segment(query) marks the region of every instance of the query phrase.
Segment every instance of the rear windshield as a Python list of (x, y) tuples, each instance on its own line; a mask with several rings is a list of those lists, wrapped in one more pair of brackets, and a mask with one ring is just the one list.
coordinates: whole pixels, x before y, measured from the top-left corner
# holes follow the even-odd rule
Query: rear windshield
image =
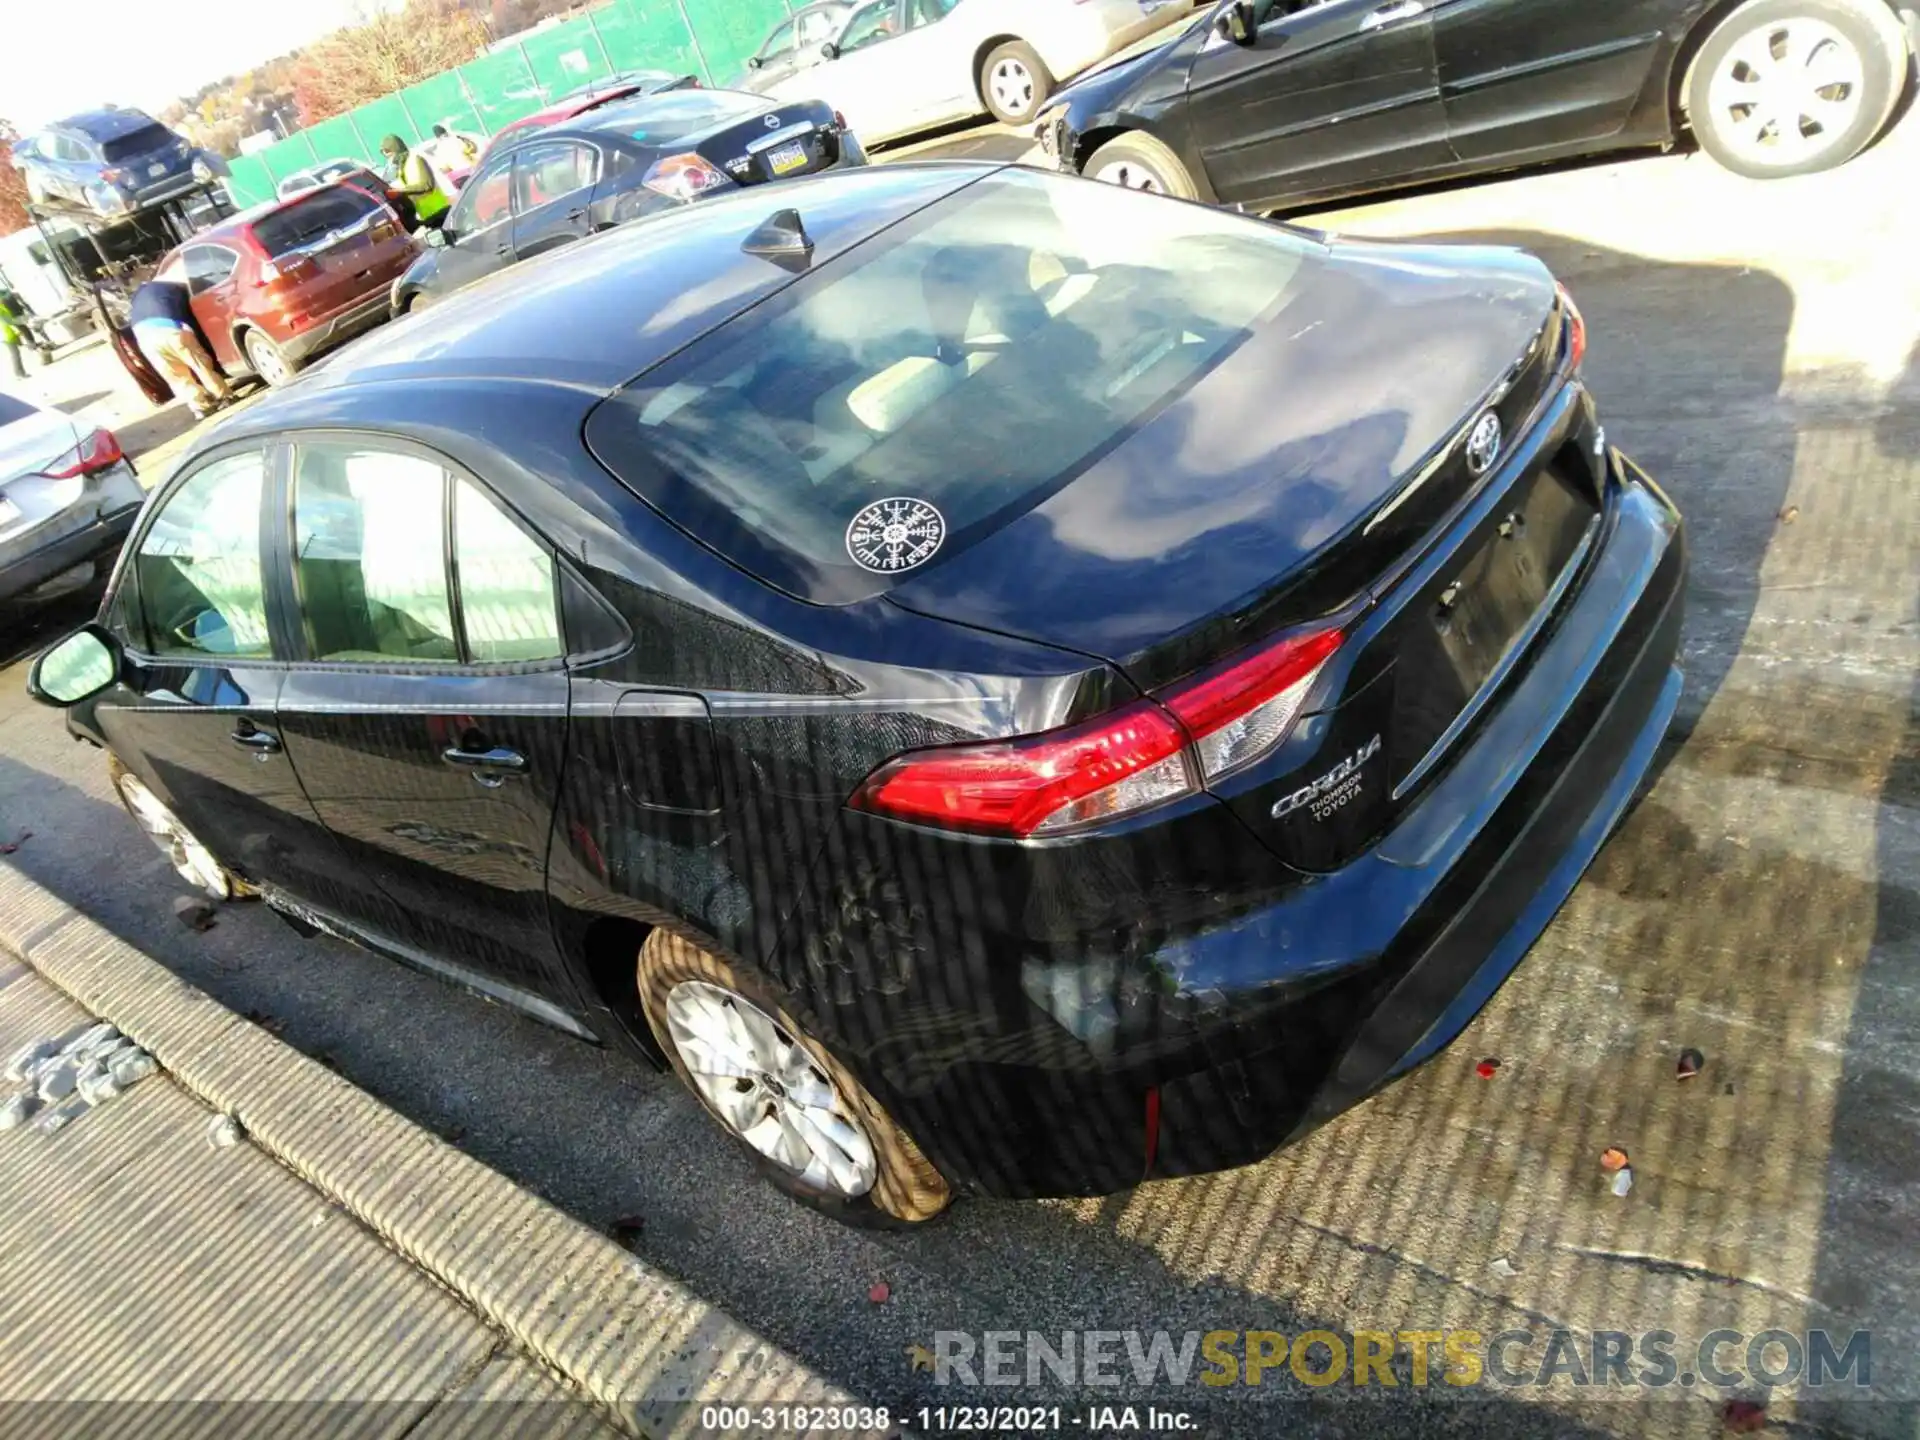
[(770, 102), (759, 96), (721, 91), (668, 91), (631, 102), (631, 107), (609, 107), (593, 122), (596, 129), (625, 136), (645, 145), (667, 145), (735, 119), (767, 110)]
[(832, 263), (628, 385), (591, 416), (586, 435), (595, 452), (630, 487), (721, 554), (792, 594), (829, 603), (877, 594), (900, 575), (963, 548), (1057, 490), (1217, 366), (1297, 290), (1320, 248), (1289, 230), (1195, 205), (1150, 199), (1117, 187), (1010, 170), (973, 184)]
[(0, 392), (0, 426), (10, 425), (31, 416), (34, 412), (34, 407)]
[(253, 223), (254, 233), (269, 255), (276, 258), (324, 240), (329, 234), (355, 225), (380, 208), (381, 202), (365, 192), (349, 186), (336, 186), (316, 191)]
[(112, 162), (147, 154), (173, 145), (177, 137), (163, 126), (155, 123), (102, 142), (101, 149), (105, 160)]

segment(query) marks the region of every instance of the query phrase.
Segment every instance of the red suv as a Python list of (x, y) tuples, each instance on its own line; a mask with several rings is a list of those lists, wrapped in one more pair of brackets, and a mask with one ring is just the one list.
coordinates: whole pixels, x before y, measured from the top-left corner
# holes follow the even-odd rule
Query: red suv
[(196, 322), (222, 368), (233, 376), (251, 371), (272, 386), (286, 383), (308, 359), (387, 318), (389, 288), (419, 254), (392, 206), (359, 186), (338, 181), (245, 211), (195, 236), (164, 259), (155, 278), (186, 284)]

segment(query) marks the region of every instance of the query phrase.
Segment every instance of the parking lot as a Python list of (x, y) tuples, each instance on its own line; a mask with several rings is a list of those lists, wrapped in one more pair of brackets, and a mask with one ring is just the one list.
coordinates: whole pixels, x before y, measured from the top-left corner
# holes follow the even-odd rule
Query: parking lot
[[(1252, 1168), (1088, 1202), (964, 1203), (944, 1223), (906, 1235), (836, 1228), (758, 1183), (675, 1081), (330, 939), (302, 941), (262, 908), (230, 907), (206, 935), (174, 921), (175, 875), (111, 800), (101, 755), (68, 742), (57, 714), (26, 699), (22, 659), (77, 618), (72, 604), (9, 634), (0, 686), (0, 805), (20, 869), (368, 1090), (595, 1226), (638, 1216), (638, 1252), (839, 1381), (896, 1409), (983, 1397), (939, 1389), (905, 1354), (943, 1330), (1501, 1331), (1520, 1325), (1588, 1331), (1872, 1331), (1871, 1389), (1798, 1412), (1806, 1432), (1912, 1436), (1920, 1409), (1920, 772), (1920, 194), (1920, 127), (1910, 123), (1845, 170), (1774, 186), (1745, 183), (1689, 155), (1637, 159), (1466, 187), (1303, 220), (1342, 232), (1523, 245), (1547, 258), (1581, 303), (1593, 335), (1587, 370), (1612, 438), (1665, 485), (1688, 518), (1692, 549), (1684, 703), (1652, 784), (1529, 958), (1467, 1033), (1432, 1063), (1299, 1145)], [(1186, 1388), (1175, 1401), (1209, 1434), (1554, 1433), (1717, 1434), (1725, 1392), (1671, 1390), (1654, 1402), (1556, 1387), (1467, 1402), (1431, 1389), (1309, 1390), (1291, 1379), (1256, 1390)], [(150, 414), (98, 348), (41, 376), (47, 394), (121, 429), (150, 483), (181, 441), (184, 413)], [(1613, 1195), (1598, 1158), (1611, 1145), (1631, 1153), (1633, 1189)], [(1691, 1046), (1705, 1058), (1698, 1077), (1676, 1080), (1676, 1056)], [(991, 1398), (1080, 1400), (1041, 1387)]]

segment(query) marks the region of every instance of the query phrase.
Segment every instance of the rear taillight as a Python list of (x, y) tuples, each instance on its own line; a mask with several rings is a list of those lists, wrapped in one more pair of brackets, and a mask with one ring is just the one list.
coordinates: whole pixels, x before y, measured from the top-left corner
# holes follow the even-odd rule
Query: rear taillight
[(853, 798), (852, 805), (918, 823), (1016, 837), (1055, 833), (1136, 811), (1195, 790), (1182, 731), (1168, 714), (1150, 701), (1137, 701), (1088, 722), (1011, 741), (949, 747), (906, 754), (874, 771)]
[(1042, 837), (1076, 831), (1201, 791), (1208, 783), (1246, 768), (1285, 740), (1321, 670), (1343, 640), (1337, 627), (1289, 634), (1168, 689), (1152, 700), (1137, 700), (1087, 722), (1018, 739), (910, 752), (881, 765), (850, 799), (854, 807), (914, 823), (1015, 838)]
[(1221, 779), (1260, 759), (1286, 738), (1320, 670), (1341, 644), (1342, 634), (1337, 628), (1290, 634), (1178, 686), (1162, 698), (1192, 738), (1204, 777), (1209, 781)]
[(643, 178), (642, 183), (647, 189), (680, 201), (692, 201), (710, 192), (733, 184), (728, 177), (699, 154), (690, 152), (662, 158), (654, 163)]
[(67, 479), (95, 473), (121, 462), (125, 456), (116, 436), (110, 431), (100, 427), (39, 473), (54, 479)]
[(1587, 327), (1582, 314), (1565, 285), (1557, 285), (1559, 299), (1565, 315), (1567, 362), (1567, 367), (1570, 372), (1578, 369), (1583, 361), (1587, 347)]
[(850, 127), (843, 113), (835, 109), (833, 115), (835, 128), (842, 132), (847, 132)]

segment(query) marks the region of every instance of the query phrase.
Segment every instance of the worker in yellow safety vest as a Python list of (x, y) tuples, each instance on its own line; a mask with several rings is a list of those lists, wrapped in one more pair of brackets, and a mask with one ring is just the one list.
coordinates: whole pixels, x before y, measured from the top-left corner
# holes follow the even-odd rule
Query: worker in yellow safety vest
[(8, 291), (0, 290), (0, 347), (6, 350), (13, 378), (25, 380), (27, 374), (21, 351), (21, 332), (13, 322), (19, 313), (17, 299)]
[(396, 178), (395, 189), (412, 200), (419, 226), (437, 230), (444, 221), (450, 202), (425, 152), (413, 150), (397, 134), (389, 134), (381, 142), (381, 150), (394, 170)]

